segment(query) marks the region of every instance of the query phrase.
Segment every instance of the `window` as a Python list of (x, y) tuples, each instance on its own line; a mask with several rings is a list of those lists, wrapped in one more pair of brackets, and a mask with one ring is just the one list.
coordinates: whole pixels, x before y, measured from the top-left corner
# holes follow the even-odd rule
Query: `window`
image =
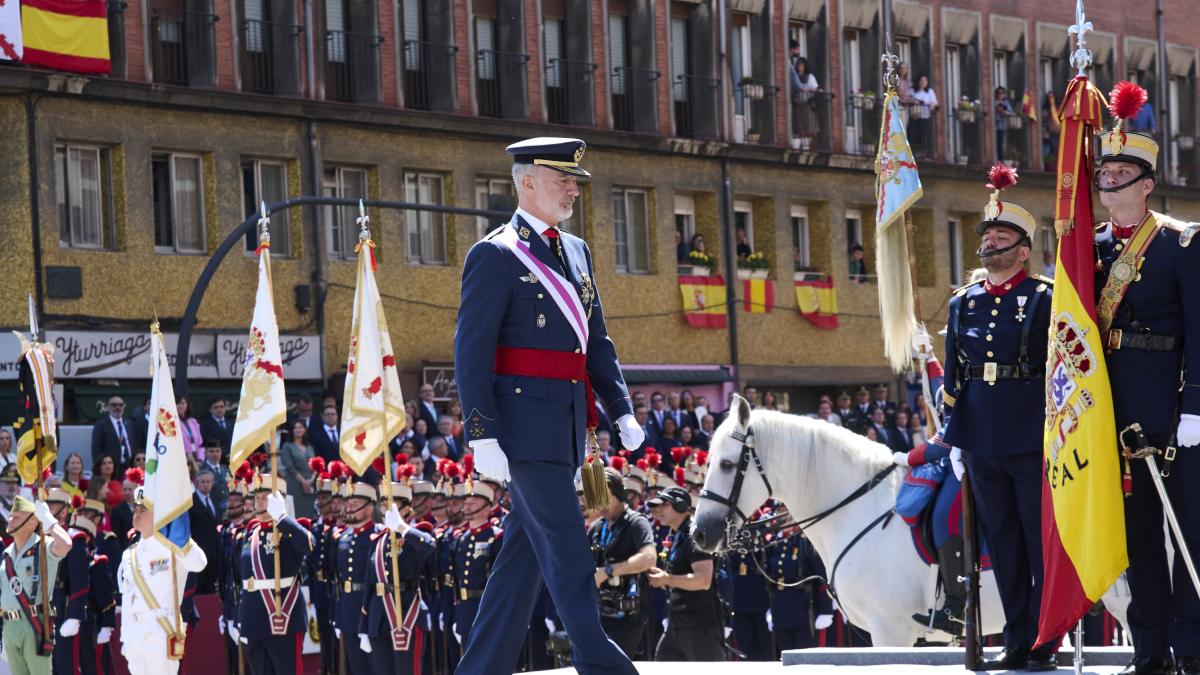
[[(360, 227), (356, 221), (360, 217), (358, 206), (338, 206), (326, 205), (322, 207), (324, 222), (328, 225), (326, 230), (330, 259), (353, 260), (357, 258), (355, 249), (359, 240)], [(322, 180), (322, 196), (338, 198), (367, 199), (367, 170), (360, 168), (326, 166)]]
[(811, 267), (810, 237), (809, 227), (808, 210), (806, 206), (800, 205), (792, 205), (790, 219), (791, 223), (794, 261), (794, 268), (798, 271), (802, 268)]
[(673, 101), (686, 101), (688, 97), (688, 87), (686, 78), (689, 74), (688, 59), (688, 22), (687, 18), (672, 17), (670, 26), (671, 30), (670, 60), (671, 72), (671, 80), (673, 84)]
[(155, 246), (157, 251), (169, 253), (202, 253), (206, 251), (205, 241), (201, 157), (194, 155), (167, 153), (153, 153), (152, 158), (152, 181), (155, 224)]
[(788, 33), (789, 47), (793, 40), (797, 43), (799, 51), (798, 56), (808, 58), (808, 43), (807, 36), (808, 24), (806, 23), (794, 20), (789, 20), (788, 27)]
[(113, 218), (111, 211), (111, 170), (108, 150), (103, 147), (62, 144), (55, 146), (55, 179), (60, 228), (60, 241), (63, 246), (75, 248), (104, 249), (112, 247), (111, 225)]
[[(287, 199), (287, 169), (285, 164), (281, 162), (260, 160), (251, 160), (242, 162), (244, 214), (248, 217), (259, 212), (262, 202), (268, 205)], [(290, 234), (288, 212), (284, 210), (270, 214), (271, 253), (281, 256), (290, 256)], [(254, 251), (258, 245), (258, 231), (252, 228), (246, 235), (246, 251)]]
[[(475, 187), (475, 200), (477, 208), (484, 209), (515, 210), (516, 205), (513, 193), (514, 186), (511, 178), (481, 178), (476, 180)], [(497, 225), (481, 216), (476, 218), (477, 239), (481, 239)], [(493, 200), (492, 197), (505, 198), (501, 200)]]
[[(962, 94), (961, 81), (961, 57), (958, 45), (948, 45), (946, 49), (945, 70), (944, 76), (946, 91), (944, 102), (950, 110), (954, 110), (960, 100)], [(961, 125), (953, 122), (949, 125), (948, 146), (948, 152), (952, 161), (957, 161), (961, 153), (962, 143), (962, 132)], [(950, 118), (954, 121), (958, 118)]]
[(609, 35), (609, 54), (613, 73), (618, 76), (613, 78), (612, 87), (614, 95), (625, 95), (625, 78), (622, 74), (626, 64), (626, 17), (622, 15), (609, 15), (608, 19)]
[(1055, 90), (1054, 63), (1050, 58), (1042, 58), (1040, 61), (1040, 67), (1042, 86), (1041, 91), (1050, 91)]
[[(415, 264), (444, 265), (447, 261), (445, 225), (444, 214), (430, 211), (418, 211), (408, 210), (406, 224), (408, 247), (407, 256), (408, 262)], [(407, 202), (431, 205), (440, 205), (444, 204), (443, 178), (437, 174), (415, 173), (405, 173), (405, 198)]]
[(901, 63), (910, 64), (910, 78), (913, 76), (911, 70), (912, 58), (911, 45), (911, 41), (909, 37), (896, 36), (895, 40), (897, 55)]
[(635, 273), (650, 273), (649, 254), (648, 196), (646, 191), (631, 189), (614, 189), (612, 193), (613, 203), (613, 221), (616, 250), (616, 267), (618, 272)]
[(695, 212), (694, 199), (691, 195), (675, 194), (674, 199), (675, 229), (681, 235), (683, 243), (690, 244), (691, 239), (695, 233)]
[(753, 252), (754, 248), (753, 225), (752, 208), (750, 202), (737, 199), (734, 204), (734, 220), (737, 254), (740, 258), (745, 252), (743, 244)]
[(992, 63), (992, 79), (993, 89), (998, 88), (1008, 89), (1008, 52), (998, 51), (994, 53)]
[[(496, 35), (496, 20), (489, 17), (475, 17), (475, 33), (477, 54), (491, 53), (495, 51)], [(494, 80), (496, 76), (495, 61), (494, 54), (487, 57), (477, 59), (478, 72), (477, 77), (482, 80)]]
[(957, 287), (963, 285), (963, 261), (962, 238), (962, 229), (961, 220), (951, 217), (948, 221), (948, 236), (950, 271), (950, 282), (952, 287)]
[(846, 234), (848, 246), (862, 245), (862, 213), (856, 209), (847, 209), (845, 213)]
[(543, 21), (544, 53), (546, 64), (546, 87), (557, 88), (563, 86), (564, 79), (560, 70), (563, 66), (559, 63), (563, 57), (562, 52), (562, 45), (563, 21), (558, 19), (546, 19)]

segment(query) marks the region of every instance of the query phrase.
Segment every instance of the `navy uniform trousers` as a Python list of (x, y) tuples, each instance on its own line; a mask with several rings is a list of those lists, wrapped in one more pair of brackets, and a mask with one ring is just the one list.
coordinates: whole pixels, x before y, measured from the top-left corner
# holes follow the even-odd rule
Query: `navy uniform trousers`
[(634, 675), (638, 673), (616, 644), (607, 638), (601, 626), (594, 580), (595, 565), (585, 532), (574, 485), (574, 468), (566, 463), (511, 461), (510, 466), (513, 509), (505, 521), (505, 540), (486, 586), (475, 623), (489, 627), (489, 631), (473, 631), (456, 672), (460, 675), (495, 675), (499, 664), (516, 664), (544, 580), (563, 625), (571, 636), (573, 665), (581, 675)]

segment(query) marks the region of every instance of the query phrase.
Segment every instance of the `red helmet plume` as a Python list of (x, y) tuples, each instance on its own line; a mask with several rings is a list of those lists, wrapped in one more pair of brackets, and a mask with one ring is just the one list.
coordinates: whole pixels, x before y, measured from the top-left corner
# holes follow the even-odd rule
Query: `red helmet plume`
[(680, 466), (675, 468), (674, 476), (676, 483), (683, 484), (685, 481), (685, 472), (684, 468)]
[(82, 495), (75, 494), (77, 495), (72, 496), (70, 505), (73, 510), (77, 510), (83, 506), (85, 501)]
[(643, 471), (645, 471), (650, 467), (648, 462), (645, 458), (641, 458), (635, 461), (635, 466)]
[(474, 473), (475, 463), (474, 454), (465, 454), (461, 461), (462, 469), (464, 475), (468, 476)]
[(308, 463), (310, 470), (317, 474), (323, 474), (326, 470), (326, 463), (324, 457), (312, 457)]
[(1146, 90), (1135, 83), (1128, 81), (1123, 81), (1117, 83), (1110, 92), (1108, 106), (1109, 112), (1119, 119), (1126, 120), (1136, 117), (1148, 99), (1148, 94)]
[(143, 469), (138, 467), (127, 469), (126, 474), (126, 480), (134, 483), (139, 486), (144, 484), (145, 473)]
[(621, 456), (613, 456), (610, 461), (610, 466), (619, 472), (623, 472), (626, 466), (627, 462), (626, 458)]
[(1018, 176), (1017, 172), (1014, 168), (1002, 163), (997, 163), (988, 170), (988, 182), (987, 187), (992, 190), (1001, 191), (1005, 189), (1016, 185)]
[(694, 457), (695, 461), (698, 466), (702, 466), (706, 465), (708, 457), (708, 452), (703, 450), (699, 450), (695, 452)]

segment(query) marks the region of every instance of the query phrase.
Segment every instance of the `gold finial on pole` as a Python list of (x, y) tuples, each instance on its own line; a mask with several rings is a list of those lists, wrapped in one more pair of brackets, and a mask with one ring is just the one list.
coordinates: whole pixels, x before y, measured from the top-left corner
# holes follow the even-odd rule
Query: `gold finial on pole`
[(884, 52), (881, 56), (881, 62), (885, 69), (883, 77), (883, 82), (885, 91), (894, 91), (899, 81), (898, 68), (901, 62), (899, 57), (891, 52), (892, 42), (890, 32), (886, 37), (886, 47)]

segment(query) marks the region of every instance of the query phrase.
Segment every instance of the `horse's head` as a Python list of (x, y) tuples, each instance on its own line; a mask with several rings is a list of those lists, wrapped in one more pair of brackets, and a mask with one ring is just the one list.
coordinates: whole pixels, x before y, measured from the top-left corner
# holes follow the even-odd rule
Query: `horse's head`
[(693, 540), (702, 551), (714, 552), (732, 545), (732, 539), (757, 508), (771, 496), (771, 488), (755, 444), (750, 405), (745, 399), (735, 394), (731, 405), (732, 413), (716, 430), (710, 443), (708, 473), (698, 503), (694, 520)]

